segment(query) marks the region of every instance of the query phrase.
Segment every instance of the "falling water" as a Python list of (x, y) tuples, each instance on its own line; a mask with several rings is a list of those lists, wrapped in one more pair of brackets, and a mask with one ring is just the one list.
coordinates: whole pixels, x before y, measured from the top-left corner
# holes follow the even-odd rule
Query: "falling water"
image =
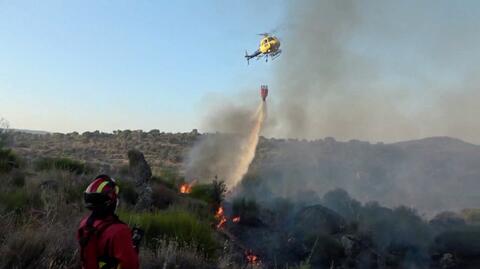
[(259, 136), (266, 114), (266, 102), (261, 102), (258, 108), (253, 117), (253, 123), (252, 128), (241, 145), (240, 144), (238, 162), (231, 174), (229, 182), (234, 186), (239, 182), (247, 172), (249, 167), (255, 156), (256, 148), (259, 140)]

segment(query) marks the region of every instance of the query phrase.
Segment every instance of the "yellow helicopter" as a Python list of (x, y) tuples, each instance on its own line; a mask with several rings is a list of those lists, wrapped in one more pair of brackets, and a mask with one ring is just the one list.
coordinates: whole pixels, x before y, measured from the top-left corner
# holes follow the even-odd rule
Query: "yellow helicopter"
[(259, 49), (252, 54), (250, 56), (246, 50), (245, 55), (246, 60), (247, 58), (247, 63), (249, 63), (249, 60), (253, 58), (259, 59), (263, 57), (265, 57), (266, 62), (268, 62), (268, 60), (269, 56), (272, 60), (278, 57), (282, 51), (280, 49), (280, 42), (278, 38), (268, 33), (263, 33), (258, 35), (264, 36), (263, 37), (260, 42)]

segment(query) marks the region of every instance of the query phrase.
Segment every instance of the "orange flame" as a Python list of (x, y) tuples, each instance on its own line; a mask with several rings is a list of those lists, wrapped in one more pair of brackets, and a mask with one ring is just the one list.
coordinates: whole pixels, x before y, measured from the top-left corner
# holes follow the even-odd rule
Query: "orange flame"
[(215, 216), (215, 217), (218, 221), (217, 226), (216, 224), (217, 229), (218, 229), (222, 228), (227, 221), (227, 219), (224, 214), (224, 210), (222, 206), (220, 206), (217, 210)]
[(185, 183), (181, 185), (180, 188), (180, 193), (186, 194), (190, 193), (192, 189), (192, 185), (187, 183)]
[(248, 264), (256, 265), (260, 264), (260, 260), (258, 256), (254, 254), (252, 250), (249, 250), (245, 251), (245, 256)]
[(235, 216), (237, 217), (233, 217), (232, 221), (234, 222), (232, 223), (236, 223), (240, 222), (240, 216)]

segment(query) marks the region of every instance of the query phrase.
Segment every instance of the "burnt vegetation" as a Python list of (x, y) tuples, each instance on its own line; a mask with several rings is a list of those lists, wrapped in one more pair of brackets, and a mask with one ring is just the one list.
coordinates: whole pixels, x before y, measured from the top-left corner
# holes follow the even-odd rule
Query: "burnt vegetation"
[[(143, 228), (147, 234), (141, 249), (142, 268), (476, 268), (480, 265), (480, 208), (458, 206), (479, 201), (467, 191), (455, 210), (449, 203), (440, 203), (436, 210), (422, 211), (385, 198), (403, 190), (395, 185), (400, 178), (412, 178), (414, 174), (397, 172), (406, 168), (415, 171), (419, 188), (435, 179), (442, 186), (453, 179), (464, 188), (474, 188), (478, 182), (477, 159), (480, 154), (477, 146), (445, 138), (386, 145), (356, 141), (340, 142), (330, 139), (309, 142), (292, 140), (261, 139), (254, 162), (241, 184), (230, 194), (221, 178), (202, 179), (193, 184), (190, 193), (180, 193), (180, 186), (186, 182), (183, 164), (191, 147), (201, 135), (196, 132), (180, 134), (166, 134), (155, 131), (120, 131), (110, 134), (95, 132), (80, 134), (50, 134), (2, 133), (0, 154), (0, 268), (79, 268), (79, 262), (75, 232), (79, 221), (87, 212), (82, 205), (82, 192), (92, 178), (101, 173), (107, 173), (116, 178), (121, 188), (120, 217), (129, 224)], [(432, 209), (431, 203), (427, 201), (423, 208)], [(410, 205), (407, 195), (403, 203)], [(376, 196), (380, 202), (369, 201)], [(220, 206), (225, 211), (219, 216)], [(426, 192), (422, 199), (429, 200)]]

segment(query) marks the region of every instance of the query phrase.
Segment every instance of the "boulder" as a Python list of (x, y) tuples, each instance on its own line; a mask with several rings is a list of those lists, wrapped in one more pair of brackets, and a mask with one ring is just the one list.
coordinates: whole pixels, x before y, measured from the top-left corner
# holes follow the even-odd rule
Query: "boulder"
[(135, 187), (138, 197), (135, 207), (136, 210), (146, 210), (151, 208), (153, 203), (152, 194), (153, 192), (151, 188), (148, 183), (152, 176), (151, 168), (146, 161), (144, 157), (143, 153), (137, 150), (131, 150), (128, 152), (129, 166), (130, 173), (133, 178), (135, 182)]

